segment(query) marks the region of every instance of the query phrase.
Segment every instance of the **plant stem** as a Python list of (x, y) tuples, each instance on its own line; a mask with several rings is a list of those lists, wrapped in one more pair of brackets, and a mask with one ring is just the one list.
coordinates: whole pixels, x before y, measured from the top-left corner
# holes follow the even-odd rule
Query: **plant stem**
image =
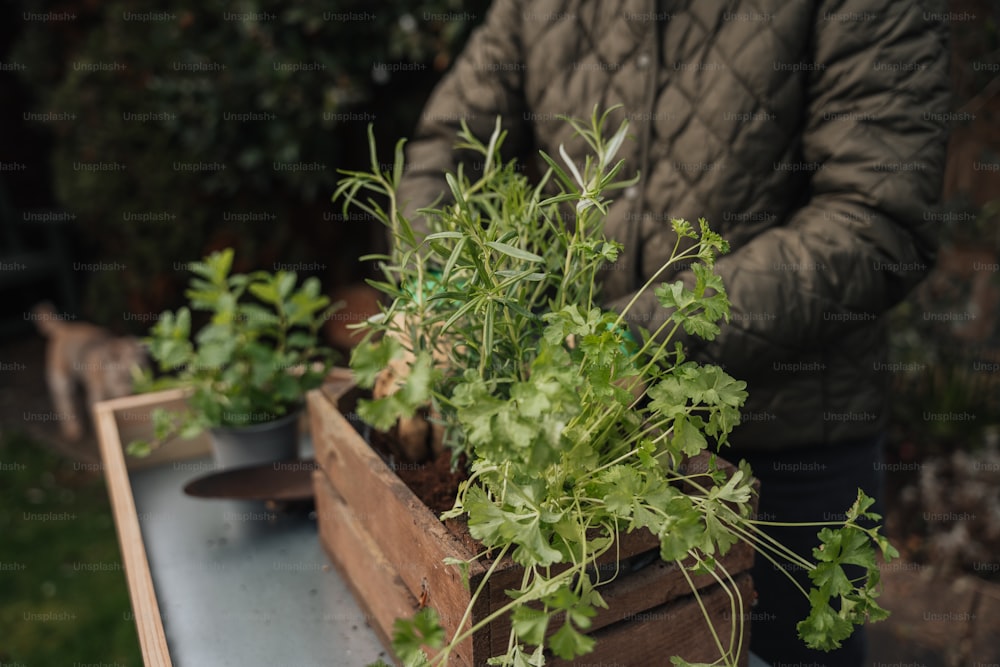
[[(731, 619), (730, 640), (730, 650), (728, 654), (735, 661), (741, 655), (744, 638), (743, 623), (743, 598), (738, 586), (730, 573), (721, 560), (716, 560), (713, 567), (707, 567), (702, 559), (697, 554), (693, 554), (699, 564), (705, 566), (704, 568), (716, 581), (721, 589), (725, 591), (730, 600)], [(721, 570), (725, 577), (725, 581), (717, 574), (716, 569)], [(740, 622), (736, 621), (739, 616)]]
[(457, 646), (468, 636), (477, 631), (480, 627), (484, 627), (482, 622), (478, 624), (465, 633), (460, 634), (461, 630), (468, 622), (476, 602), (489, 583), (493, 573), (502, 561), (511, 545), (507, 544), (501, 550), (480, 582), (455, 630), (452, 640), (438, 656), (435, 660), (444, 659), (443, 665), (447, 665), (447, 660), (453, 647)]
[[(681, 561), (677, 560), (675, 563), (684, 576), (702, 613), (714, 642), (720, 654), (720, 657), (725, 660), (728, 653), (723, 646), (714, 625), (711, 621), (711, 617), (704, 603), (698, 590), (686, 569)], [(736, 667), (731, 663), (731, 667)]]

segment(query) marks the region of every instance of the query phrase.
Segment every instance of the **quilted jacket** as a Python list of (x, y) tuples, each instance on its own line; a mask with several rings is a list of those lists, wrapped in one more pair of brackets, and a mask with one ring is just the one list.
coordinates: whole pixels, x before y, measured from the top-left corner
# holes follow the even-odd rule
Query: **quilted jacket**
[[(602, 276), (609, 308), (618, 308), (668, 257), (675, 241), (670, 218), (704, 219), (731, 243), (731, 252), (716, 263), (732, 302), (732, 320), (714, 341), (683, 340), (694, 358), (718, 364), (748, 384), (749, 398), (732, 444), (747, 451), (842, 442), (873, 436), (885, 429), (891, 367), (887, 365), (884, 316), (930, 269), (936, 249), (935, 216), (929, 214), (939, 198), (946, 139), (943, 117), (949, 108), (947, 31), (939, 6), (913, 0), (495, 0), (483, 24), (431, 96), (409, 148), (401, 197), (411, 211), (445, 192), (443, 171), (455, 169), (454, 138), (461, 118), (480, 136), (487, 138), (499, 114), (509, 135), (504, 147), (510, 155), (528, 159), (540, 149), (557, 156), (560, 143), (573, 155), (581, 156), (585, 147), (558, 115), (588, 117), (593, 108), (622, 105), (609, 127), (628, 117), (635, 141), (627, 141), (618, 154), (642, 179), (612, 204), (604, 231), (624, 244), (624, 254)], [(648, 292), (633, 309), (632, 323), (652, 330), (669, 315)], [(693, 280), (684, 268), (668, 280)]]

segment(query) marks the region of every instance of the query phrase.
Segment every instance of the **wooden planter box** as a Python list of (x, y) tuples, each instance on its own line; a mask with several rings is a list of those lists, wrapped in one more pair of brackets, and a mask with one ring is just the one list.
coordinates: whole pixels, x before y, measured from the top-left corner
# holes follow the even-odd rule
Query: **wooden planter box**
[[(389, 648), (394, 619), (411, 616), (423, 603), (436, 609), (449, 636), (454, 632), (471, 597), (455, 568), (443, 564), (446, 557), (468, 560), (475, 554), (474, 541), (458, 522), (443, 523), (419, 500), (350, 424), (345, 415), (351, 413), (359, 393), (350, 382), (340, 382), (309, 393), (308, 404), (315, 452), (320, 468), (314, 475), (320, 539), (326, 553), (352, 588), (375, 631)], [(666, 664), (669, 656), (678, 655), (691, 662), (712, 662), (720, 657), (700, 608), (683, 574), (672, 564), (649, 558), (647, 553), (658, 548), (658, 541), (647, 530), (623, 536), (621, 556), (625, 566), (615, 581), (600, 588), (610, 607), (598, 613), (589, 632), (597, 641), (595, 652), (581, 658), (578, 664), (635, 667)], [(748, 570), (754, 561), (752, 548), (740, 542), (720, 561), (735, 578), (745, 605), (734, 620), (729, 597), (710, 575), (692, 577), (718, 634), (727, 647), (733, 623), (748, 617), (753, 588)], [(510, 624), (502, 617), (461, 645), (450, 664), (466, 667), (483, 667), (489, 657), (506, 652)], [(520, 568), (511, 563), (501, 564), (474, 610), (472, 624), (509, 601), (503, 590), (520, 583)], [(471, 587), (474, 591), (487, 569), (478, 562), (470, 570)], [(746, 665), (750, 626), (746, 628), (739, 664)], [(569, 663), (552, 658), (546, 664), (560, 667)]]

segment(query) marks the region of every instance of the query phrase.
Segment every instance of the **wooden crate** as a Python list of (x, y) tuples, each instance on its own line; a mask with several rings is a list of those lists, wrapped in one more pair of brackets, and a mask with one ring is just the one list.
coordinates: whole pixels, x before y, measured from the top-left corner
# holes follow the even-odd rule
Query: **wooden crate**
[[(455, 568), (443, 564), (445, 557), (468, 560), (475, 554), (473, 539), (452, 521), (447, 527), (410, 490), (358, 434), (346, 418), (360, 394), (350, 383), (340, 382), (310, 393), (308, 402), (315, 453), (320, 467), (314, 474), (320, 539), (329, 557), (352, 588), (376, 632), (388, 648), (395, 618), (412, 616), (422, 602), (436, 609), (449, 636), (456, 630), (471, 597)], [(622, 574), (600, 590), (610, 606), (595, 617), (589, 633), (597, 639), (597, 649), (576, 664), (647, 667), (652, 664), (664, 664), (665, 656), (678, 655), (690, 661), (714, 662), (719, 656), (699, 605), (682, 573), (673, 565), (657, 560), (653, 563)], [(510, 623), (502, 617), (461, 645), (450, 664), (466, 667), (483, 667), (489, 657), (505, 652)], [(734, 620), (729, 597), (709, 574), (692, 577), (717, 632), (727, 649)], [(504, 590), (520, 583), (520, 568), (511, 562), (500, 564), (465, 628), (509, 601)], [(736, 622), (747, 616), (753, 590), (748, 571), (754, 554), (748, 544), (735, 545), (720, 562), (733, 574), (745, 606), (736, 613)], [(621, 559), (638, 564), (659, 542), (647, 531), (637, 531), (622, 538)], [(469, 571), (472, 591), (481, 583), (487, 567), (476, 562)], [(748, 628), (739, 663), (747, 664)], [(552, 658), (547, 664), (559, 666), (569, 664)]]

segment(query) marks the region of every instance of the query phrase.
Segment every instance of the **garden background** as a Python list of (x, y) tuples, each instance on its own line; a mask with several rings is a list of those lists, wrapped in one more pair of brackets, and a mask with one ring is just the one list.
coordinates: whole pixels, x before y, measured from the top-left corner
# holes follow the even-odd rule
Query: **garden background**
[[(356, 257), (383, 247), (382, 230), (365, 219), (344, 217), (330, 199), (339, 170), (366, 166), (369, 123), (386, 152), (399, 137), (410, 136), (427, 97), (489, 5), (486, 0), (281, 2), (176, 0), (153, 10), (138, 2), (85, 0), (1, 2), (0, 7), (0, 552), (0, 665), (141, 664), (102, 475), (93, 440), (72, 448), (59, 439), (44, 384), (43, 344), (27, 314), (35, 303), (48, 298), (60, 311), (123, 333), (142, 334), (160, 311), (180, 305), (187, 264), (214, 249), (235, 246), (239, 270), (291, 268), (319, 277), (333, 297), (348, 296), (369, 270)], [(874, 660), (947, 665), (1000, 662), (996, 637), (1000, 616), (1000, 328), (1000, 31), (1000, 7), (989, 0), (950, 0), (954, 103), (943, 209), (931, 213), (941, 224), (945, 245), (931, 278), (892, 314), (894, 422), (885, 464), (889, 489), (887, 529), (908, 560), (886, 572), (886, 598), (896, 616), (877, 630)], [(73, 517), (58, 521), (26, 520), (43, 515)]]

